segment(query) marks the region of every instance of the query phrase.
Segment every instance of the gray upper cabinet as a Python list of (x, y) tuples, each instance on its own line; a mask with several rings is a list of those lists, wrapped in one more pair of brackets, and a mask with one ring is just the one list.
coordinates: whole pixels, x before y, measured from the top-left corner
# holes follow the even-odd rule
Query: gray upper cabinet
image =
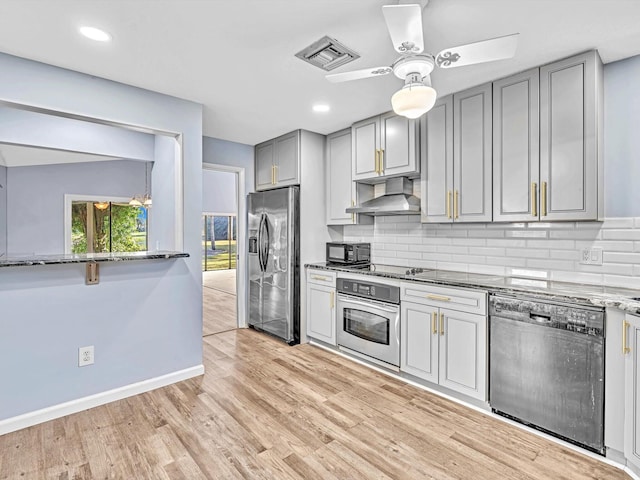
[(455, 222), (487, 222), (492, 220), (492, 123), (491, 84), (486, 84), (446, 97), (440, 98), (424, 119), (422, 133), (423, 142), (421, 187), (422, 203), (422, 222), (446, 223)]
[(299, 145), (300, 141), (300, 131), (295, 131), (275, 139), (275, 150), (274, 163), (275, 167), (274, 178), (278, 187), (283, 186), (295, 185), (300, 183), (299, 177), (300, 151)]
[(418, 122), (390, 112), (355, 123), (352, 127), (352, 146), (353, 180), (374, 183), (382, 181), (387, 177), (403, 175), (410, 176), (419, 174), (418, 150), (419, 142)]
[(353, 188), (351, 165), (351, 128), (327, 135), (325, 152), (326, 156), (326, 208), (327, 216), (326, 221), (327, 225), (352, 224), (355, 220), (353, 215), (344, 211), (355, 203)]
[(273, 187), (273, 174), (274, 142), (272, 140), (255, 146), (255, 176), (256, 190), (262, 190)]
[(595, 220), (603, 217), (602, 121), (603, 105), (603, 70), (601, 61), (596, 51), (590, 51), (540, 68), (540, 219), (545, 220)]
[(539, 71), (537, 68), (493, 82), (493, 221), (511, 221), (516, 222), (537, 220), (539, 215)]
[(421, 214), (423, 222), (451, 222), (453, 218), (452, 213), (453, 178), (453, 97), (449, 95), (438, 99), (434, 106), (421, 121)]
[(601, 126), (602, 104), (602, 65), (597, 53), (592, 51), (494, 82), (493, 143), (493, 193), (494, 221), (507, 221), (596, 220), (603, 217), (603, 186)]
[(352, 134), (352, 156), (353, 180), (358, 181), (368, 179), (376, 178), (380, 176), (379, 169), (380, 129), (379, 115), (353, 124), (351, 128)]
[(418, 153), (419, 149), (418, 143), (419, 137), (419, 122), (390, 112), (380, 116), (381, 147), (380, 162), (380, 169), (383, 176), (413, 175), (419, 173)]
[(373, 185), (363, 184), (357, 184), (352, 181), (352, 129), (347, 129), (327, 135), (325, 148), (326, 174), (326, 225), (365, 224), (373, 224), (373, 216), (346, 213), (346, 208), (372, 198), (374, 194)]
[(255, 167), (256, 191), (292, 185), (300, 184), (300, 131), (298, 130), (287, 134), (257, 145), (255, 148)]
[(485, 84), (453, 95), (454, 121), (454, 154), (453, 213), (454, 221), (467, 222), (488, 222), (492, 220), (492, 85)]

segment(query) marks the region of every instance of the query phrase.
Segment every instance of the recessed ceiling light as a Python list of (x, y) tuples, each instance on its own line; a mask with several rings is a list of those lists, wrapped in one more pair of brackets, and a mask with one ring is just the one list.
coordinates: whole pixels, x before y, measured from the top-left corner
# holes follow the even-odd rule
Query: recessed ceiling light
[(102, 42), (107, 42), (111, 40), (112, 36), (108, 33), (102, 30), (95, 27), (83, 26), (78, 29), (82, 35), (92, 40)]
[(330, 106), (326, 104), (316, 104), (312, 106), (314, 112), (326, 112), (330, 111)]

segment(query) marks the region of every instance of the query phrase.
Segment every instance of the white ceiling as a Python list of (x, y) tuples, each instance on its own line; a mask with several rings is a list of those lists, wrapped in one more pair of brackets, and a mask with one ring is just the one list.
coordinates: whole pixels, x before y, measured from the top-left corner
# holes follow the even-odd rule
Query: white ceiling
[[(394, 75), (333, 85), (324, 79), (324, 72), (295, 58), (294, 54), (325, 34), (335, 38), (362, 55), (360, 59), (338, 69), (334, 73), (373, 66), (390, 65), (395, 59), (380, 6), (399, 2), (391, 0), (0, 0), (0, 51), (204, 103), (204, 135), (253, 145), (300, 127), (325, 134), (349, 126), (352, 122), (390, 109), (390, 95), (403, 84)], [(432, 74), (433, 85), (441, 96), (589, 49), (598, 48), (605, 63), (640, 54), (640, 0), (431, 0), (423, 12), (426, 51), (434, 54), (444, 48), (517, 32), (521, 33), (515, 59), (438, 71)], [(115, 37), (110, 44), (99, 44), (80, 37), (76, 31), (79, 24), (90, 24), (107, 30)], [(331, 113), (312, 113), (311, 105), (321, 101), (331, 105)]]

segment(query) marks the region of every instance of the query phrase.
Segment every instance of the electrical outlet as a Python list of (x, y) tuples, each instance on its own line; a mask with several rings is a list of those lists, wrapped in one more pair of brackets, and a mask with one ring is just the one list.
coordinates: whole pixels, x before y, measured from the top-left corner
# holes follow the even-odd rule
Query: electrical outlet
[(88, 365), (94, 364), (94, 346), (88, 346), (84, 347), (80, 347), (79, 350), (78, 364), (80, 367)]
[(580, 263), (583, 264), (590, 264), (591, 253), (590, 249), (584, 248), (582, 248), (580, 254)]
[(590, 249), (586, 248), (580, 250), (580, 264), (591, 265), (602, 265), (603, 261), (603, 252), (602, 248), (595, 247)]

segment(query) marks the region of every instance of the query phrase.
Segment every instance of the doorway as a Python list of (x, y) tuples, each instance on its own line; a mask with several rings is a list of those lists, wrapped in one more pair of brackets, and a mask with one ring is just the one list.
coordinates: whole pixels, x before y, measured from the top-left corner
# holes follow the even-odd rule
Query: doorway
[(203, 304), (203, 336), (224, 332), (242, 326), (244, 295), (244, 261), (238, 254), (243, 249), (244, 227), (244, 169), (212, 164), (203, 164), (202, 246)]

